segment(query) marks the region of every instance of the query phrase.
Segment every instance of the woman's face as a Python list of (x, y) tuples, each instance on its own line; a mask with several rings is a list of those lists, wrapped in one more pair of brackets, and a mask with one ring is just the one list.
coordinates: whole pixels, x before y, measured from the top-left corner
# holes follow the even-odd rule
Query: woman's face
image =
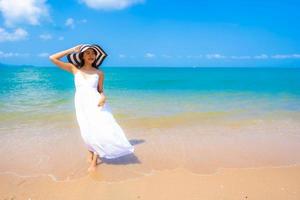
[(86, 64), (91, 64), (95, 61), (96, 57), (96, 55), (95, 50), (94, 50), (90, 48), (88, 49), (85, 51), (84, 51), (83, 55), (83, 59)]

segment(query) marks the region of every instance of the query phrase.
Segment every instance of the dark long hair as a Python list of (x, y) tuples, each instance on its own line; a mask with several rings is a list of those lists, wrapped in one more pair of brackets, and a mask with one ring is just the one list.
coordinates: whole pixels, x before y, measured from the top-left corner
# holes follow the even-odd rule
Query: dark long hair
[[(83, 56), (84, 52), (82, 52), (79, 54), (79, 58), (82, 62), (78, 65), (78, 68), (82, 68), (84, 65), (84, 61)], [(96, 68), (97, 70), (99, 67), (100, 66), (96, 66), (96, 63), (97, 59), (92, 63), (92, 67)], [(97, 53), (93, 48), (92, 50), (94, 51), (95, 55), (97, 55)]]

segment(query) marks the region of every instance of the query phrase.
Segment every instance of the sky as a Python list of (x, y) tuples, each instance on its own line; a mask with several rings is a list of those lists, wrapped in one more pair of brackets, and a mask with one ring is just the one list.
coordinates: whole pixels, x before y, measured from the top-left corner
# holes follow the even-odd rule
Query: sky
[(98, 43), (108, 55), (101, 66), (124, 67), (128, 66), (147, 67), (238, 67), (300, 67), (300, 1), (296, 0), (246, 0), (242, 1), (234, 0), (217, 0), (213, 1), (201, 0), (178, 1), (154, 0), (49, 0), (0, 0), (0, 63), (15, 65), (53, 66), (48, 58), (51, 54), (82, 44)]

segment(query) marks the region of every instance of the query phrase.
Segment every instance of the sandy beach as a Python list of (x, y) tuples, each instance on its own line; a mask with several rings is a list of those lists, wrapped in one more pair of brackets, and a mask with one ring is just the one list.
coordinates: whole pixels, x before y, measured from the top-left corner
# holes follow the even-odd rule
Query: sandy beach
[(102, 181), (102, 174), (100, 170), (94, 174), (72, 181), (67, 181), (57, 182), (46, 176), (27, 178), (18, 177), (11, 174), (1, 175), (1, 199), (63, 199), (103, 199), (107, 200), (128, 199), (208, 199), (272, 199), (276, 200), (283, 199), (295, 200), (299, 199), (300, 193), (299, 181), (300, 179), (300, 166), (292, 166), (288, 167), (282, 167), (251, 169), (220, 169), (215, 173), (207, 175), (201, 175), (193, 173), (183, 168), (178, 168), (173, 170), (153, 171), (140, 177), (122, 181), (112, 182)]
[[(131, 143), (135, 145), (135, 154), (111, 161), (106, 160), (98, 166), (97, 171), (93, 173), (87, 173), (86, 150), (82, 142), (77, 129), (71, 125), (68, 129), (63, 129), (64, 134), (46, 139), (48, 146), (36, 145), (36, 153), (26, 151), (26, 143), (22, 145), (21, 138), (18, 148), (25, 150), (17, 154), (15, 160), (9, 159), (9, 148), (7, 144), (7, 155), (2, 153), (1, 158), (7, 162), (1, 162), (0, 185), (0, 199), (116, 199), (272, 199), (300, 199), (300, 165), (300, 155), (290, 153), (300, 151), (300, 138), (297, 133), (299, 128), (297, 123), (288, 123), (278, 120), (260, 122), (259, 120), (234, 122), (215, 121), (215, 127), (203, 119), (201, 123), (188, 123), (182, 118), (178, 117), (176, 124), (167, 123), (147, 125), (141, 120), (119, 120), (127, 134)], [(31, 142), (36, 143), (42, 138), (33, 137)], [(164, 117), (166, 122), (171, 120)], [(4, 139), (1, 144), (5, 146)]]

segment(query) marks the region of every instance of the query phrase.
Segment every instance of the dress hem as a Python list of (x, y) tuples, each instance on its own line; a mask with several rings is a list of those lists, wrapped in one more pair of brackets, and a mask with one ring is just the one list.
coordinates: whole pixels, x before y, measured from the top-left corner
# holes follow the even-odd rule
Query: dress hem
[(109, 155), (100, 156), (96, 151), (97, 154), (97, 156), (98, 154), (100, 158), (111, 159), (119, 158), (120, 157), (134, 153), (134, 149), (129, 150), (128, 152), (124, 152), (114, 156), (107, 156)]

